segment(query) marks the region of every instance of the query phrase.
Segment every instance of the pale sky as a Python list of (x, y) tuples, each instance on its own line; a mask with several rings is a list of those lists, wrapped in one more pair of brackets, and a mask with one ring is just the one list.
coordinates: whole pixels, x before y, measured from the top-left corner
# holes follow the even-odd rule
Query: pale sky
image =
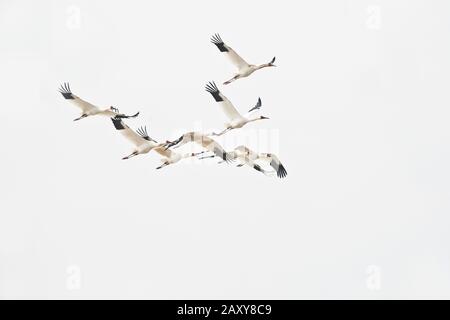
[[(448, 82), (450, 77), (450, 3), (446, 1), (331, 1), (166, 1), (156, 4), (146, 1), (0, 1), (0, 74), (2, 122), (0, 233), (0, 298), (183, 298), (200, 299), (229, 298), (288, 298), (450, 298), (449, 216), (450, 142)], [(152, 137), (158, 140), (172, 139), (189, 130), (221, 129), (226, 119), (203, 86), (212, 79), (241, 112), (249, 110), (261, 96), (266, 120), (229, 133), (221, 141), (228, 149), (244, 142), (257, 151), (277, 153), (288, 171), (287, 179), (269, 178), (249, 168), (207, 162), (189, 161), (156, 171), (160, 157), (154, 153), (122, 161), (133, 147), (118, 134), (107, 117), (72, 122), (80, 113), (56, 91), (62, 82), (70, 82), (73, 93), (103, 108), (112, 105), (127, 113), (141, 112), (140, 117), (126, 122), (133, 128), (146, 124)], [(277, 68), (265, 69), (225, 87), (220, 84), (231, 77), (235, 69), (208, 39), (216, 32), (248, 61), (259, 65), (277, 56)]]

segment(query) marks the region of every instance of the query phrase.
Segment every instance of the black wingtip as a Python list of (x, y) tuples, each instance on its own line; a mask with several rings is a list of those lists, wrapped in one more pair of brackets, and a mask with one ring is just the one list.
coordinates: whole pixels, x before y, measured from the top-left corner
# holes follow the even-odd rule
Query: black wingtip
[(218, 33), (215, 33), (211, 38), (211, 42), (216, 45), (221, 52), (228, 52), (228, 48), (225, 45), (223, 41)]
[(205, 86), (205, 90), (211, 94), (212, 95), (216, 102), (220, 102), (224, 100), (223, 99), (220, 94), (220, 92), (215, 82), (210, 82)]
[(118, 130), (122, 130), (126, 129), (126, 128), (123, 123), (121, 118), (115, 117), (110, 119), (112, 120), (112, 121), (114, 125), (114, 127)]
[(281, 163), (277, 171), (277, 176), (280, 178), (285, 178), (287, 176), (287, 172), (283, 165)]
[(146, 126), (142, 126), (140, 127), (135, 131), (142, 137), (142, 138), (148, 141), (149, 141), (153, 140), (149, 137)]
[(273, 58), (270, 63), (271, 65), (275, 63), (276, 57), (273, 57)]
[(211, 81), (207, 83), (205, 87), (205, 90), (211, 93), (211, 92), (218, 91), (219, 91), (217, 87), (217, 86), (214, 81)]
[(255, 106), (248, 111), (249, 112), (251, 112), (255, 110), (260, 109), (262, 105), (262, 101), (260, 97), (259, 97), (257, 102)]
[(232, 153), (228, 152), (226, 152), (222, 154), (222, 159), (228, 164), (229, 164), (235, 161), (235, 158)]
[(145, 135), (144, 129), (141, 125), (141, 127), (137, 128), (136, 131), (141, 137), (144, 137)]
[(69, 83), (66, 82), (66, 83), (61, 84), (60, 89), (59, 87), (59, 92), (62, 94), (65, 99), (76, 99), (73, 96), (72, 92), (71, 92)]
[(262, 168), (257, 164), (254, 164), (253, 168), (258, 171), (261, 172), (263, 172)]
[[(132, 115), (128, 116), (130, 115), (120, 114), (118, 114), (114, 117), (124, 119), (135, 118), (141, 113), (139, 112), (135, 113), (137, 114)], [(117, 113), (119, 113), (119, 110), (115, 108), (114, 109), (116, 110), (110, 109), (113, 111)]]
[(260, 108), (262, 105), (262, 101), (260, 97), (259, 96), (256, 106), (256, 108)]

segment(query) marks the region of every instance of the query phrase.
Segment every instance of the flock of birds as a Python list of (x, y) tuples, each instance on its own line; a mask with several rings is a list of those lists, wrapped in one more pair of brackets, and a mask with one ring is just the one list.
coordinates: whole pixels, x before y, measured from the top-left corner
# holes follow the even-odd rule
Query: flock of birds
[[(148, 135), (147, 127), (140, 127), (135, 131), (125, 124), (124, 119), (135, 118), (139, 115), (139, 111), (133, 115), (127, 115), (119, 112), (119, 110), (113, 107), (102, 109), (84, 100), (73, 94), (68, 83), (64, 83), (59, 90), (64, 98), (81, 109), (81, 116), (73, 120), (77, 121), (90, 116), (101, 115), (111, 118), (113, 125), (134, 147), (133, 152), (122, 159), (126, 160), (139, 155), (146, 154), (153, 150), (162, 156), (162, 163), (157, 169), (176, 163), (185, 158), (196, 157), (200, 159), (213, 158), (217, 157), (221, 159), (220, 163), (224, 162), (228, 163), (238, 160), (238, 167), (246, 165), (266, 175), (271, 175), (276, 173), (279, 178), (287, 177), (287, 171), (276, 155), (269, 153), (261, 153), (255, 152), (245, 146), (239, 146), (231, 151), (227, 151), (210, 136), (221, 136), (227, 132), (244, 126), (249, 123), (269, 118), (262, 116), (254, 116), (255, 112), (260, 110), (262, 103), (260, 97), (255, 106), (249, 110), (247, 114), (242, 115), (222, 93), (214, 82), (209, 82), (205, 88), (219, 105), (229, 120), (224, 130), (218, 133), (205, 134), (198, 132), (189, 132), (184, 134), (176, 140), (159, 143)], [(225, 44), (219, 34), (212, 35), (211, 41), (221, 52), (225, 54), (238, 69), (237, 73), (229, 80), (225, 81), (224, 85), (249, 76), (256, 71), (268, 67), (274, 67), (275, 57), (268, 63), (257, 65), (249, 64), (235, 52), (232, 48)], [(204, 149), (200, 152), (181, 154), (172, 150), (190, 142), (196, 143)], [(263, 163), (269, 163), (273, 170), (267, 170), (263, 168)]]

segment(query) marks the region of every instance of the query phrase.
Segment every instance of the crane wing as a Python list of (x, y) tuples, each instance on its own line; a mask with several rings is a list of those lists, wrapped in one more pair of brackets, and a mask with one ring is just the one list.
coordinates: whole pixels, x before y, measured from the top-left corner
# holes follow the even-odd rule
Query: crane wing
[(139, 134), (139, 136), (148, 141), (151, 141), (157, 143), (157, 141), (153, 139), (148, 135), (147, 128), (146, 126), (142, 127), (141, 127), (136, 130), (137, 134)]
[(115, 118), (111, 118), (115, 128), (128, 140), (137, 147), (145, 143), (150, 140), (143, 137), (139, 134), (137, 133), (129, 127), (123, 122), (121, 118), (113, 117)]
[(232, 121), (237, 119), (242, 118), (242, 116), (236, 109), (233, 105), (219, 90), (214, 82), (210, 82), (206, 85), (205, 90), (211, 94), (215, 100), (221, 107), (226, 116)]
[(225, 54), (230, 60), (239, 70), (241, 69), (248, 68), (249, 64), (241, 57), (230, 47), (225, 44), (221, 38), (219, 34), (216, 34), (211, 37), (211, 42), (216, 45), (221, 52), (225, 53)]
[(216, 141), (209, 137), (202, 135), (201, 134), (201, 139), (197, 139), (194, 141), (201, 145), (206, 149), (214, 153), (214, 155), (220, 158), (228, 163), (235, 160), (235, 156), (232, 152), (228, 152)]
[(258, 98), (257, 104), (252, 108), (248, 111), (248, 113), (253, 112), (251, 111), (257, 110), (261, 108), (262, 104), (261, 98)]
[(236, 148), (235, 149), (235, 153), (237, 154), (237, 158), (241, 161), (241, 164), (237, 166), (241, 166), (245, 164), (250, 167), (262, 173), (267, 176), (270, 176), (272, 173), (272, 171), (266, 171), (258, 164), (254, 161), (258, 159), (258, 154), (254, 152), (248, 148), (244, 146), (240, 146)]
[(166, 158), (172, 158), (177, 153), (170, 149), (166, 149), (165, 147), (157, 147), (153, 150), (155, 151), (162, 156)]
[(72, 93), (70, 88), (69, 83), (65, 83), (60, 87), (59, 91), (63, 96), (66, 100), (68, 100), (74, 104), (76, 106), (81, 109), (83, 113), (87, 113), (92, 111), (94, 110), (98, 110), (98, 107), (88, 102), (83, 100), (77, 96)]
[(270, 166), (277, 172), (277, 176), (280, 178), (284, 178), (287, 176), (287, 172), (285, 168), (282, 164), (281, 162), (276, 155), (272, 154), (262, 153), (259, 158), (262, 159), (269, 160), (270, 162)]

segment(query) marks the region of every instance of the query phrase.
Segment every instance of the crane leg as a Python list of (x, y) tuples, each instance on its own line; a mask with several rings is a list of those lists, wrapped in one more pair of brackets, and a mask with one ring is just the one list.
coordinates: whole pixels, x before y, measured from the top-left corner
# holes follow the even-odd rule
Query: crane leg
[(136, 150), (135, 152), (134, 152), (128, 156), (122, 158), (122, 160), (126, 160), (136, 156), (139, 154)]
[(235, 76), (229, 80), (226, 81), (222, 84), (226, 85), (229, 84), (234, 81), (238, 79), (239, 77), (239, 75), (237, 75)]
[(84, 114), (82, 115), (78, 118), (77, 118), (72, 121), (77, 121), (82, 119), (88, 116), (89, 115)]
[(156, 168), (156, 169), (160, 169), (170, 164), (169, 162), (164, 162), (164, 163)]
[(220, 136), (233, 129), (234, 128), (230, 127), (223, 130), (223, 131), (219, 133), (214, 133), (213, 131), (212, 135), (215, 136)]
[(201, 160), (210, 158), (214, 158), (215, 156), (216, 155), (212, 155), (208, 156), (204, 156), (197, 159)]
[(183, 157), (185, 158), (192, 157), (196, 157), (205, 153), (209, 151), (200, 151), (202, 152), (190, 153), (187, 154)]

